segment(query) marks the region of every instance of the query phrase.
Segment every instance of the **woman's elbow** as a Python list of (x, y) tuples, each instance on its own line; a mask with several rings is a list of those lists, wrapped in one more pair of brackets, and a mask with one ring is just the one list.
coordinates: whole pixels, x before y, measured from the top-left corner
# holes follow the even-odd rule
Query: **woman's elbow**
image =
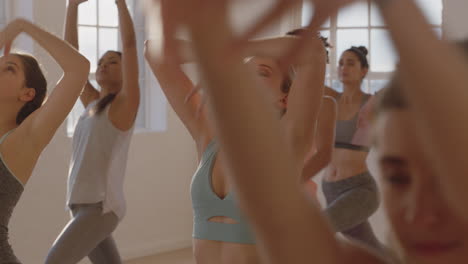
[(85, 83), (86, 79), (87, 81), (90, 71), (90, 64), (89, 60), (85, 57), (81, 55), (77, 57), (73, 60), (71, 60), (71, 62), (68, 66), (63, 68), (65, 76), (66, 75), (72, 75), (77, 76), (74, 78), (83, 79)]
[(87, 79), (90, 72), (91, 64), (89, 60), (85, 57), (83, 55), (80, 59), (79, 65), (79, 69), (80, 73), (84, 75), (86, 79)]

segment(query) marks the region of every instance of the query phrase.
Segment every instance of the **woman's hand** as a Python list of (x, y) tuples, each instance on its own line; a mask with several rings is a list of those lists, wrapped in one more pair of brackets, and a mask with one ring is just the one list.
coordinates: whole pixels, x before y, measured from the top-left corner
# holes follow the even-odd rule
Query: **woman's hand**
[(71, 5), (75, 5), (77, 6), (84, 2), (86, 2), (89, 0), (69, 0), (69, 4)]
[(10, 53), (11, 47), (13, 42), (17, 37), (24, 29), (27, 23), (31, 23), (26, 20), (22, 19), (15, 19), (7, 25), (4, 29), (0, 34), (0, 49), (4, 48), (4, 54), (6, 55)]
[[(252, 38), (264, 29), (272, 24), (298, 5), (300, 5), (304, 2), (301, 0), (278, 0), (277, 4), (271, 8), (270, 12), (265, 15), (252, 27), (237, 41), (240, 46), (244, 45), (248, 40)], [(314, 8), (314, 12), (311, 22), (306, 26), (306, 30), (312, 32), (316, 32), (324, 22), (341, 8), (359, 0), (308, 0)], [(314, 38), (303, 38), (303, 40), (298, 42), (295, 47), (290, 50), (289, 54), (286, 55), (283, 60), (285, 64), (291, 64), (294, 60), (295, 62), (304, 49), (313, 44)]]
[(320, 34), (316, 31), (309, 29), (304, 29), (300, 35), (298, 35), (299, 41), (295, 42), (297, 43), (304, 42), (309, 43), (302, 50), (298, 50), (298, 56), (288, 57), (294, 51), (295, 47), (294, 45), (286, 54), (282, 54), (281, 62), (283, 67), (289, 67), (290, 63), (298, 67), (305, 65), (314, 64), (319, 60), (319, 63), (325, 65), (327, 58), (327, 53), (324, 41), (321, 39)]

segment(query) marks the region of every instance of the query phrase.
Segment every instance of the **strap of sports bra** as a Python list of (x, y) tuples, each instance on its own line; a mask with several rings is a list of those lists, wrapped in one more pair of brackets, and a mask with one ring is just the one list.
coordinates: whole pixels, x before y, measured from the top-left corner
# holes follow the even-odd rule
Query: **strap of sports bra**
[(217, 146), (215, 141), (213, 139), (206, 147), (203, 153), (202, 158), (204, 160), (210, 156), (217, 151)]
[(341, 142), (335, 142), (335, 148), (347, 149), (352, 150), (368, 152), (370, 151), (369, 147), (357, 145), (349, 143)]
[(0, 139), (0, 144), (4, 143), (2, 142), (16, 129), (13, 129), (9, 131), (3, 135)]

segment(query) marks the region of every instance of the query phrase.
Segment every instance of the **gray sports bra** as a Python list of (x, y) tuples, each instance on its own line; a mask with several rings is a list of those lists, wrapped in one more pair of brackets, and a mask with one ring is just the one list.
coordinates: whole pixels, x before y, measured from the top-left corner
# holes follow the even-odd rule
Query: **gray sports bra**
[[(359, 111), (352, 119), (348, 120), (339, 120), (336, 122), (335, 135), (335, 148), (339, 148), (346, 149), (361, 151), (369, 151), (369, 148), (366, 146), (357, 145), (352, 143), (353, 138), (356, 132), (359, 115)], [(366, 104), (371, 95), (365, 94), (362, 99), (360, 110)], [(342, 96), (340, 94), (338, 98)]]
[[(24, 189), (23, 185), (10, 170), (4, 161), (0, 152), (0, 263), (4, 263), (19, 264), (20, 262), (16, 257), (9, 242), (9, 231), (8, 226), (14, 209), (22, 194)], [(6, 138), (12, 131), (11, 131), (0, 137), (0, 146)]]
[[(223, 199), (220, 198), (213, 192), (211, 178), (216, 156), (216, 145), (213, 140), (208, 145), (202, 156), (199, 166), (192, 179), (191, 188), (191, 193), (194, 216), (193, 237), (197, 239), (210, 240), (244, 244), (255, 244), (254, 236), (249, 226), (245, 217), (243, 217), (241, 212), (235, 201), (234, 193), (232, 191)], [(230, 218), (237, 222), (234, 224), (230, 224), (214, 222), (210, 222), (209, 219), (218, 216), (222, 216)]]

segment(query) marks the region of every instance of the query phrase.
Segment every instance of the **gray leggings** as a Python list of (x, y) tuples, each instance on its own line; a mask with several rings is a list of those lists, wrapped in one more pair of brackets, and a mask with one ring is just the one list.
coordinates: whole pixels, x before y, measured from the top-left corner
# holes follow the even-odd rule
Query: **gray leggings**
[(71, 207), (73, 217), (56, 240), (50, 250), (45, 262), (47, 264), (75, 264), (87, 256), (93, 264), (121, 264), (122, 262), (116, 245), (111, 235), (117, 226), (119, 221), (118, 217), (112, 212), (102, 214), (102, 202), (95, 204), (76, 204)]
[(369, 222), (368, 218), (375, 213), (379, 205), (378, 192), (375, 180), (368, 172), (335, 182), (322, 181), (322, 189), (327, 202), (327, 207), (324, 211), (335, 230), (342, 233), (345, 237), (362, 242), (364, 244), (380, 251), (382, 247), (375, 235)]

